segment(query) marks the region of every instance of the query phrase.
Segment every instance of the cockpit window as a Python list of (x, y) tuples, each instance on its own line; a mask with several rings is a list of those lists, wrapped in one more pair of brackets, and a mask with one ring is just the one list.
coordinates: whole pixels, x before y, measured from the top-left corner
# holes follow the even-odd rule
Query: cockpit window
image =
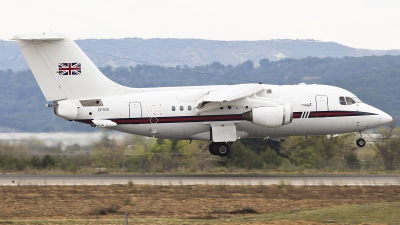
[(339, 103), (342, 105), (350, 105), (358, 103), (362, 103), (362, 102), (359, 98), (355, 97), (345, 97), (341, 96), (340, 98), (339, 96)]
[(357, 103), (350, 97), (346, 97), (347, 104), (350, 105)]
[(347, 105), (345, 98), (342, 96), (340, 97), (339, 98), (339, 103), (342, 105)]
[(362, 101), (357, 97), (352, 97), (353, 100), (357, 103), (362, 103)]

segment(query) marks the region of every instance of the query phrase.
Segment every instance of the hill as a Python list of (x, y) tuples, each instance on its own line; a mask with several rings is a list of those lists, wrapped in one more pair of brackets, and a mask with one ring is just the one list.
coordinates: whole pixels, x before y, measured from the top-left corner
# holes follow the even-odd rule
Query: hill
[[(390, 50), (386, 51), (359, 49), (352, 48), (333, 42), (321, 42), (313, 40), (271, 40), (249, 41), (221, 41), (194, 39), (154, 39), (127, 38), (123, 39), (96, 39), (76, 40), (76, 42), (88, 55), (93, 60), (97, 66), (102, 67), (110, 66), (115, 67), (124, 67), (135, 66), (144, 62), (148, 62), (159, 65), (168, 66), (185, 65), (191, 67), (205, 65), (214, 62), (219, 62), (225, 65), (231, 65), (236, 66), (248, 60), (252, 61), (257, 65), (261, 59), (268, 59), (272, 61), (288, 58), (298, 59), (308, 57), (316, 57), (321, 58), (330, 57), (334, 58), (390, 55), (400, 55), (400, 50)], [(0, 41), (0, 70), (5, 70), (10, 69), (16, 71), (25, 70), (29, 68), (15, 42), (9, 41)]]

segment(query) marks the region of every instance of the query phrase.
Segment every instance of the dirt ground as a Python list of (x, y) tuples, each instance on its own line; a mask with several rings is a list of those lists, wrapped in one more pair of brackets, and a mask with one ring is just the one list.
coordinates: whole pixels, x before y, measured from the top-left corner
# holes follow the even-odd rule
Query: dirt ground
[(219, 218), (227, 218), (240, 214), (262, 214), (280, 212), (290, 212), (321, 207), (349, 204), (363, 204), (379, 202), (387, 202), (400, 201), (400, 186), (294, 186), (290, 185), (246, 186), (212, 185), (197, 185), (189, 186), (183, 185), (169, 186), (141, 185), (128, 184), (124, 185), (92, 186), (0, 186), (0, 220), (27, 219), (58, 219), (123, 218), (123, 214), (127, 212), (130, 218), (196, 218), (200, 219)]

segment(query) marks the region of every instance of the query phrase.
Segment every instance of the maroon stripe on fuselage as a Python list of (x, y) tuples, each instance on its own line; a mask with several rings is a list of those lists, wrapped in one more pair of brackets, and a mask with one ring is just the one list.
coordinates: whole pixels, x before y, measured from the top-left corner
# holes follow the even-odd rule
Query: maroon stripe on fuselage
[[(356, 116), (360, 116), (377, 115), (377, 114), (365, 112), (355, 111), (313, 111), (309, 114), (308, 118), (317, 118), (336, 117), (341, 117)], [(293, 114), (293, 118), (301, 118), (302, 112), (294, 112)]]
[[(241, 114), (232, 115), (221, 115), (199, 116), (195, 116), (173, 117), (155, 117), (139, 118), (135, 118), (113, 119), (108, 119), (118, 124), (138, 124), (161, 123), (174, 123), (197, 122), (203, 122), (220, 121), (243, 120)], [(75, 120), (78, 122), (86, 123), (88, 124), (92, 124), (91, 120)]]
[[(242, 115), (240, 114), (232, 114), (228, 115), (220, 115), (198, 116), (194, 116), (172, 117), (154, 117), (138, 118), (108, 119), (118, 124), (139, 124), (162, 123), (177, 123), (200, 122), (225, 121), (239, 120), (243, 120)], [(309, 118), (317, 118), (338, 117), (359, 116), (376, 115), (378, 114), (364, 112), (352, 111), (314, 111), (310, 113)], [(293, 112), (293, 118), (296, 119), (301, 118), (302, 112)], [(92, 120), (77, 120), (75, 121), (88, 124), (92, 124)]]
[(293, 114), (293, 118), (300, 118), (302, 114), (301, 112), (294, 112)]

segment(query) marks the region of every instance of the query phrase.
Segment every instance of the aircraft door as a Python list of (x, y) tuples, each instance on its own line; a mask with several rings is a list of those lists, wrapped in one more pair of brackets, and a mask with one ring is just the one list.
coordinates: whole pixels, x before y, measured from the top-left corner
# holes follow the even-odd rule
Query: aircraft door
[(130, 102), (129, 105), (129, 112), (130, 118), (140, 118), (142, 117), (142, 113), (141, 104), (140, 102)]
[(329, 110), (328, 105), (328, 97), (326, 96), (318, 95), (320, 96), (316, 96), (316, 111), (327, 111)]

